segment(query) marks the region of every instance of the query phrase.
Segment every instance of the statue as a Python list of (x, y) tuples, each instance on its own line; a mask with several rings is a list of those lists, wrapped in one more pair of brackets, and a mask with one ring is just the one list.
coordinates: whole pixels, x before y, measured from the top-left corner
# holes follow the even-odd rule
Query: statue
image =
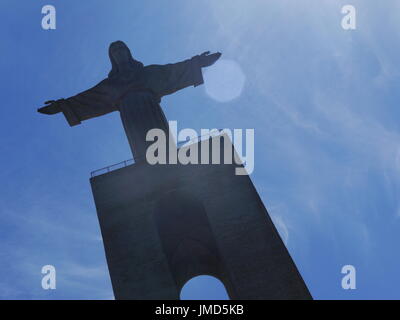
[(67, 99), (52, 100), (45, 102), (45, 106), (37, 110), (41, 113), (51, 115), (62, 112), (70, 126), (78, 125), (83, 121), (104, 115), (119, 110), (123, 125), (136, 161), (142, 161), (145, 157), (147, 147), (146, 134), (151, 129), (158, 128), (168, 133), (168, 123), (159, 103), (162, 97), (173, 93), (189, 86), (197, 86), (203, 84), (203, 80), (201, 68), (211, 66), (220, 58), (221, 53), (212, 53), (208, 51), (184, 61), (172, 64), (160, 65), (150, 65), (146, 66), (133, 58), (129, 49), (123, 41), (112, 42), (109, 48), (109, 56), (112, 66), (107, 78), (103, 80), (92, 88)]

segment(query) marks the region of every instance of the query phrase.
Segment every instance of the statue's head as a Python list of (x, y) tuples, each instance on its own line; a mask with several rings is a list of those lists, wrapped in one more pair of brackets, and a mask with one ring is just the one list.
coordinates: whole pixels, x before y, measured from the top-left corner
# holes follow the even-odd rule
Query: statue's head
[(112, 69), (108, 76), (110, 77), (114, 77), (123, 72), (128, 71), (138, 71), (143, 68), (143, 64), (132, 57), (130, 50), (126, 44), (122, 41), (116, 41), (111, 43), (109, 47), (109, 57), (112, 65)]

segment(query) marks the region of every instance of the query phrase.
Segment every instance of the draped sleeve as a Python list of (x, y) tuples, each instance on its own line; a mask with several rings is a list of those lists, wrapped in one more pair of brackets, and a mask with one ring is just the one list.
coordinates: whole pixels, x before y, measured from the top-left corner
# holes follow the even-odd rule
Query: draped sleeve
[(154, 93), (160, 97), (171, 94), (181, 89), (191, 86), (197, 86), (204, 83), (201, 68), (199, 61), (200, 56), (194, 56), (193, 58), (180, 62), (172, 64), (160, 65), (149, 65), (144, 68), (147, 87), (151, 89)]
[(105, 79), (92, 88), (67, 99), (63, 99), (60, 105), (63, 113), (70, 126), (74, 126), (80, 124), (82, 120), (87, 120), (93, 118), (98, 117), (116, 110), (112, 95), (112, 90), (110, 87), (107, 79)]

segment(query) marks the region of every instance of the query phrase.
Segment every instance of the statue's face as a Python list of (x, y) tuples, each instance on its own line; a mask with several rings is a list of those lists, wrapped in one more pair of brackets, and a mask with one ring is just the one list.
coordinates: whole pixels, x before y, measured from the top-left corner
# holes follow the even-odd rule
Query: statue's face
[(123, 65), (129, 62), (130, 62), (131, 56), (130, 52), (127, 46), (121, 41), (117, 41), (113, 43), (112, 43), (110, 47), (110, 51), (112, 56), (117, 64), (119, 65)]

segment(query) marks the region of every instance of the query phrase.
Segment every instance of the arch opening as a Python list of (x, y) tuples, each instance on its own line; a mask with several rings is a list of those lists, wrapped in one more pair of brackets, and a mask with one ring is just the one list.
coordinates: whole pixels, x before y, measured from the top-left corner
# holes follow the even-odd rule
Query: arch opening
[(185, 283), (180, 292), (180, 299), (183, 300), (230, 300), (226, 289), (222, 281), (221, 281), (215, 277), (207, 275), (202, 275), (194, 277)]

